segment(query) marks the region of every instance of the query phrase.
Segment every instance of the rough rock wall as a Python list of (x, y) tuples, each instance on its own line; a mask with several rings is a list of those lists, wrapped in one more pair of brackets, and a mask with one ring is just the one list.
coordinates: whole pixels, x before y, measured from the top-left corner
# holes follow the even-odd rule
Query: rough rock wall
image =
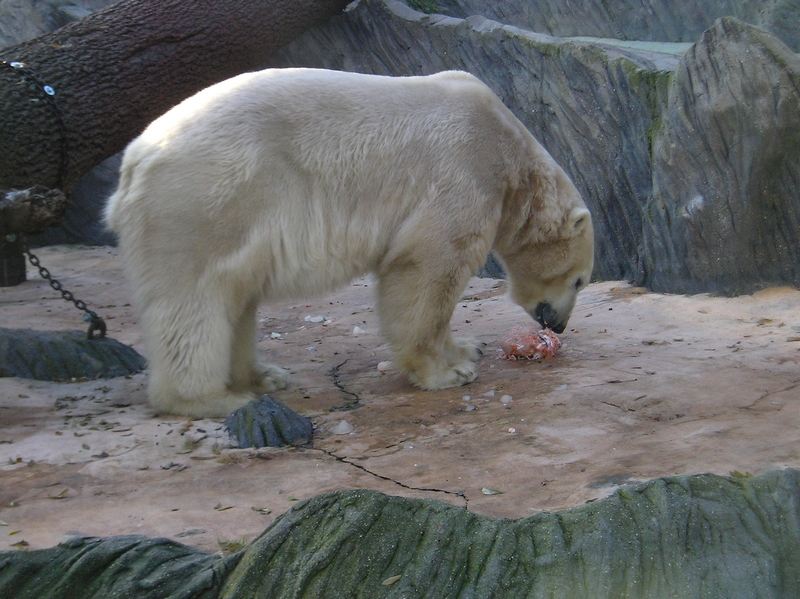
[(783, 282), (800, 284), (800, 56), (763, 31), (729, 18), (717, 21), (686, 54), (671, 79), (667, 101), (661, 112), (660, 127), (654, 132), (652, 201), (646, 210), (643, 259), (646, 285), (663, 291), (712, 291), (729, 294)]
[(0, 0), (0, 48), (14, 45), (34, 38), (47, 32), (52, 31), (70, 22), (78, 20), (91, 13), (106, 7), (118, 0)]
[(556, 36), (587, 36), (625, 40), (672, 42), (695, 42), (716, 19), (729, 16), (764, 29), (777, 37), (796, 51), (800, 51), (800, 2), (796, 0), (662, 0), (617, 0), (610, 2), (599, 0), (566, 1), (562, 0), (493, 1), (481, 0), (435, 0), (424, 4), (439, 13), (460, 18), (478, 15), (529, 30)]
[[(416, 12), (397, 0), (362, 0), (347, 14), (309, 32), (274, 55), (268, 66), (309, 66), (392, 75), (426, 74), (446, 69), (464, 69), (484, 79), (572, 177), (594, 214), (596, 230), (596, 278), (629, 279), (658, 291), (685, 292), (746, 293), (771, 284), (800, 284), (797, 255), (800, 152), (793, 151), (799, 141), (796, 54), (764, 31), (729, 18), (714, 25), (696, 44), (560, 38), (539, 34), (475, 16), (464, 19)], [(672, 217), (699, 195), (687, 183), (703, 188), (703, 221), (696, 225), (692, 217), (678, 222)], [(743, 211), (736, 228), (722, 223), (730, 201)], [(729, 183), (741, 180), (747, 170), (747, 185), (731, 188)], [(682, 135), (682, 121), (687, 119), (695, 124)], [(716, 229), (716, 239), (704, 239), (707, 230)], [(694, 160), (675, 161), (678, 155), (694, 156)]]

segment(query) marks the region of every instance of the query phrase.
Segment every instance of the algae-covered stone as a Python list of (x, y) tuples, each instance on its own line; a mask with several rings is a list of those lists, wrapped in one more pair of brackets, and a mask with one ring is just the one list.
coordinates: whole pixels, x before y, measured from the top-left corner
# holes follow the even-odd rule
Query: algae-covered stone
[[(222, 591), (221, 598), (334, 598), (357, 597), (408, 598), (539, 598), (636, 599), (668, 597), (718, 599), (800, 597), (800, 514), (798, 510), (800, 471), (787, 471), (746, 479), (706, 475), (658, 479), (644, 484), (623, 488), (607, 499), (553, 514), (540, 514), (520, 520), (494, 520), (434, 501), (392, 497), (369, 491), (347, 491), (316, 497), (290, 510), (248, 548)], [(382, 582), (400, 576), (390, 587)]]
[(217, 554), (209, 554), (163, 538), (150, 539), (142, 536), (120, 536), (108, 538), (77, 538), (49, 549), (27, 552), (0, 552), (0, 598), (9, 599), (215, 599), (227, 572), (238, 562), (238, 556), (223, 557)]
[(109, 378), (133, 374), (146, 368), (146, 360), (132, 348), (108, 337), (89, 340), (83, 331), (41, 331), (0, 328), (0, 377), (16, 377), (40, 380), (59, 381), (77, 379)]
[(606, 499), (556, 513), (543, 513), (519, 520), (494, 520), (441, 502), (388, 496), (374, 491), (343, 491), (317, 496), (292, 508), (241, 552), (224, 559), (165, 540), (128, 537), (77, 540), (49, 549), (27, 552), (0, 552), (0, 596), (4, 599), (62, 599), (128, 597), (148, 599), (315, 599), (374, 598), (465, 599), (469, 598), (658, 599), (664, 598), (721, 599), (789, 598), (800, 594), (800, 470), (787, 470), (754, 477), (702, 475), (664, 478), (621, 488)]
[(263, 395), (230, 414), (225, 420), (225, 424), (230, 434), (236, 441), (239, 448), (281, 447), (288, 445), (304, 445), (310, 443), (313, 435), (313, 426), (310, 419), (300, 415), (267, 395)]

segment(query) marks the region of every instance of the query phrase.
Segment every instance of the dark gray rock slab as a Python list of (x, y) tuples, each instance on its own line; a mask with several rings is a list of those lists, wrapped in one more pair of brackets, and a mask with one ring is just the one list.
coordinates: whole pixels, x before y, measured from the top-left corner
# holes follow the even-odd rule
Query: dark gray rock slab
[(645, 261), (643, 283), (654, 290), (684, 293), (707, 291), (724, 294), (739, 294), (782, 282), (800, 284), (800, 56), (765, 31), (729, 18), (717, 21), (683, 57), (670, 82), (665, 106), (660, 110), (660, 126), (653, 134), (653, 199), (645, 210)]
[(687, 476), (662, 478), (638, 485), (621, 487), (608, 498), (556, 513), (541, 513), (520, 520), (490, 519), (441, 502), (389, 496), (374, 491), (342, 491), (310, 498), (280, 517), (244, 550), (229, 557), (207, 554), (164, 539), (124, 537), (77, 539), (50, 549), (26, 552), (0, 552), (0, 596), (4, 599), (64, 599), (122, 597), (174, 599), (332, 599), (362, 597), (437, 599), (563, 597), (573, 599), (634, 599), (665, 597), (708, 599), (774, 599), (800, 597), (800, 470), (787, 470), (754, 477)]
[(15, 45), (26, 41), (80, 19), (94, 11), (99, 10), (116, 2), (118, 0), (3, 0), (0, 4), (0, 48)]
[(230, 414), (224, 421), (229, 433), (237, 442), (239, 448), (280, 447), (290, 445), (306, 445), (310, 443), (313, 435), (313, 426), (310, 419), (300, 415), (268, 395), (263, 395)]
[(499, 2), (488, 2), (484, 0), (437, 0), (418, 4), (431, 5), (438, 13), (461, 18), (477, 15), (532, 31), (563, 37), (592, 37), (628, 40), (694, 43), (717, 19), (729, 16), (764, 29), (777, 37), (796, 51), (800, 51), (800, 3), (796, 0), (776, 0), (768, 3), (758, 0), (618, 0), (611, 2), (600, 0), (586, 0), (578, 2), (559, 0), (506, 0)]
[(146, 360), (132, 348), (108, 337), (89, 340), (85, 331), (36, 331), (25, 329), (12, 329), (0, 328), (0, 377), (16, 377), (40, 380), (61, 381), (81, 379), (110, 378), (132, 374), (143, 370), (146, 366)]

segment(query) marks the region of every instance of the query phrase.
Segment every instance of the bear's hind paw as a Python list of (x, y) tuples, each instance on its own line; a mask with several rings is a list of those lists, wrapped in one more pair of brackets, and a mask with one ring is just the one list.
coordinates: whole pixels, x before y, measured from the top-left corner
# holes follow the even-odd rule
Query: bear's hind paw
[(274, 365), (265, 365), (255, 372), (252, 380), (253, 384), (252, 390), (259, 395), (268, 393), (287, 388), (290, 381), (290, 376), (289, 371)]

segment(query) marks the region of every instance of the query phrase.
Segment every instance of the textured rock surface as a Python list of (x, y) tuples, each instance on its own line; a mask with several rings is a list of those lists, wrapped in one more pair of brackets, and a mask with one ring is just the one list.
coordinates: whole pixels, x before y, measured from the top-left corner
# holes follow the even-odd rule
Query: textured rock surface
[[(477, 75), (491, 87), (570, 174), (594, 214), (596, 231), (596, 276), (605, 279), (628, 279), (659, 291), (744, 293), (773, 284), (800, 283), (797, 266), (798, 188), (797, 166), (799, 159), (796, 54), (767, 33), (729, 18), (719, 22), (695, 44), (557, 38), (530, 32), (475, 16), (464, 19), (419, 13), (394, 0), (363, 0), (353, 10), (302, 36), (271, 59), (270, 66), (313, 66), (394, 75), (425, 74), (445, 69), (464, 69)], [(717, 240), (684, 232), (684, 225), (671, 223), (673, 205), (687, 205), (700, 191), (687, 189), (687, 182), (702, 182), (704, 198), (720, 198), (719, 209), (709, 200), (701, 227), (716, 229)], [(727, 200), (741, 206), (757, 231), (724, 225)], [(695, 155), (679, 164), (669, 161), (683, 153)], [(657, 173), (653, 172), (653, 149), (658, 148)], [(747, 179), (745, 186), (735, 190), (730, 184)], [(705, 95), (693, 93), (705, 85)]]
[(0, 0), (0, 48), (17, 44), (34, 38), (47, 32), (52, 31), (70, 22), (75, 21), (89, 14), (112, 4), (118, 0)]
[(239, 448), (249, 448), (280, 447), (288, 445), (305, 445), (311, 442), (313, 434), (313, 426), (310, 419), (300, 415), (268, 395), (264, 395), (230, 414), (225, 420), (225, 424), (231, 436), (235, 438)]
[(121, 536), (104, 539), (96, 538), (77, 538), (50, 549), (27, 553), (0, 553), (0, 595), (5, 599), (74, 599), (97, 598), (176, 599), (212, 599), (218, 596), (219, 588), (224, 576), (238, 560), (238, 556), (226, 558), (196, 550), (166, 539), (150, 539), (140, 536)]
[(651, 288), (676, 292), (709, 291), (734, 294), (780, 281), (800, 282), (800, 56), (771, 36), (731, 18), (717, 21), (686, 54), (671, 79), (666, 105), (661, 111), (661, 125), (654, 133), (653, 165), (654, 175), (653, 203), (645, 212), (645, 283)]
[(15, 377), (55, 381), (77, 379), (108, 378), (136, 373), (144, 369), (146, 364), (145, 359), (132, 348), (110, 338), (88, 340), (84, 331), (55, 331), (51, 332), (0, 328), (0, 377)]
[(518, 520), (495, 520), (435, 501), (394, 497), (371, 491), (343, 491), (315, 497), (288, 511), (242, 552), (226, 558), (194, 550), (166, 540), (131, 537), (74, 540), (53, 548), (26, 553), (0, 553), (0, 596), (9, 599), (86, 597), (331, 599), (340, 597), (431, 598), (501, 597), (508, 599), (534, 597), (607, 598), (680, 597), (715, 598), (796, 597), (800, 592), (800, 514), (798, 503), (800, 472), (789, 470), (750, 478), (731, 478), (706, 475), (658, 479), (636, 486), (623, 487), (605, 500), (552, 514), (544, 513)]
[(485, 0), (434, 0), (435, 12), (462, 18), (478, 15), (533, 31), (558, 36), (587, 36), (625, 40), (672, 42), (693, 42), (719, 18), (730, 16), (762, 28), (778, 37), (796, 51), (800, 50), (800, 4), (795, 0), (777, 0), (770, 2), (751, 0), (619, 0), (612, 2), (597, 0), (566, 3), (562, 0), (516, 1), (489, 2)]

